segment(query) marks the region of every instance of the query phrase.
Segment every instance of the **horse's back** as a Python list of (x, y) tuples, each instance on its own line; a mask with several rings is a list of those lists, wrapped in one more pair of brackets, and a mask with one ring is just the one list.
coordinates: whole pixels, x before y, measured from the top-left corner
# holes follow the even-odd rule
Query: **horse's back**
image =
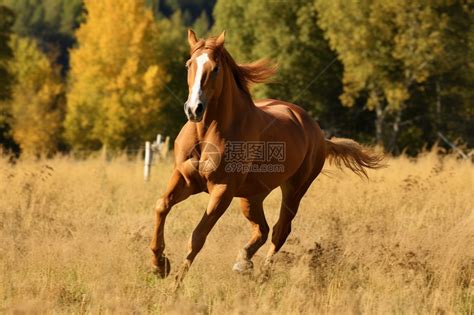
[(324, 133), (317, 122), (310, 116), (308, 112), (301, 107), (295, 104), (275, 99), (263, 99), (254, 101), (254, 104), (262, 111), (270, 115), (274, 121), (273, 123), (276, 129), (280, 128), (281, 122), (289, 120), (298, 124), (297, 132), (300, 133), (301, 137), (306, 139), (307, 148), (310, 151), (310, 155), (318, 155), (318, 159), (323, 159), (325, 156), (325, 151)]
[(309, 114), (305, 110), (299, 106), (295, 104), (279, 100), (273, 99), (263, 99), (254, 101), (255, 106), (265, 113), (269, 115), (274, 123), (278, 121), (284, 122), (289, 120), (295, 122), (303, 128), (299, 130), (306, 133), (315, 132), (322, 135), (322, 132), (317, 122), (313, 120)]

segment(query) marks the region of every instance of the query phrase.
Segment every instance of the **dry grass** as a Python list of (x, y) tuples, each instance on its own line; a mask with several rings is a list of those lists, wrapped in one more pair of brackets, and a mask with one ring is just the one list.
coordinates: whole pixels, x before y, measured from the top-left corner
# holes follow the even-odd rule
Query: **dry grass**
[[(439, 158), (432, 153), (413, 161), (403, 157), (389, 160), (390, 168), (369, 172), (370, 181), (364, 181), (352, 174), (336, 171), (317, 179), (303, 200), (289, 240), (278, 257), (270, 281), (260, 285), (253, 276), (245, 277), (232, 273), (231, 268), (238, 250), (250, 235), (250, 227), (240, 213), (237, 199), (216, 226), (186, 279), (183, 290), (174, 296), (169, 291), (173, 279), (159, 280), (150, 271), (150, 252), (147, 248), (153, 224), (153, 206), (171, 172), (171, 163), (161, 163), (154, 168), (151, 183), (143, 183), (141, 163), (120, 158), (108, 163), (100, 159), (81, 161), (65, 158), (34, 162), (25, 160), (13, 166), (0, 158), (0, 312), (65, 313), (235, 313), (290, 314), (299, 313), (473, 313), (474, 258), (473, 165), (467, 161), (458, 161), (452, 157)], [(202, 194), (191, 198), (175, 207), (167, 221), (167, 252), (175, 269), (184, 257), (188, 237), (206, 207), (207, 195)], [(280, 192), (275, 192), (266, 201), (266, 214), (271, 224), (277, 220)], [(254, 258), (257, 271), (268, 244)]]

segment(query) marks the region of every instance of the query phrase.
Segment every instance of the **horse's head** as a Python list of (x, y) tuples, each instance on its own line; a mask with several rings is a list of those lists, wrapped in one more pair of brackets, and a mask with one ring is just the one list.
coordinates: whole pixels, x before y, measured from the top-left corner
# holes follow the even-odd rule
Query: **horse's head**
[(188, 98), (184, 105), (184, 111), (190, 121), (197, 122), (202, 120), (208, 104), (211, 99), (218, 96), (221, 92), (223, 83), (222, 66), (219, 59), (219, 55), (223, 48), (224, 42), (225, 32), (223, 32), (216, 38), (210, 38), (206, 40), (198, 40), (194, 32), (190, 28), (188, 31), (188, 41), (191, 49), (190, 58), (186, 64), (188, 71), (187, 77), (189, 92)]

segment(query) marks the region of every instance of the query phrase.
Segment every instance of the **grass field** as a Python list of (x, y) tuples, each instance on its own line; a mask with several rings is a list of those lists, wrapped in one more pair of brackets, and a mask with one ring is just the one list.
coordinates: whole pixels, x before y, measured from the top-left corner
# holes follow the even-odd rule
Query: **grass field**
[[(255, 275), (241, 277), (230, 270), (238, 251), (250, 237), (251, 227), (240, 213), (238, 199), (234, 202), (215, 227), (185, 280), (182, 290), (175, 294), (171, 294), (172, 278), (157, 279), (151, 271), (151, 253), (148, 248), (154, 217), (153, 207), (171, 172), (172, 162), (158, 163), (153, 170), (151, 181), (144, 184), (141, 161), (118, 158), (108, 162), (99, 158), (80, 161), (65, 157), (41, 161), (21, 161), (13, 166), (0, 158), (0, 313), (127, 313), (214, 314), (379, 313), (447, 313), (472, 314), (474, 310), (474, 224), (473, 163), (449, 157), (440, 158), (433, 154), (427, 154), (414, 161), (404, 157), (388, 160), (389, 168), (370, 172), (370, 181), (362, 180), (352, 174), (326, 167), (326, 173), (316, 180), (303, 200), (289, 239), (278, 255), (270, 279), (261, 285), (257, 277), (268, 243), (255, 256)], [(206, 206), (207, 194), (200, 194), (177, 205), (168, 217), (166, 229), (167, 253), (171, 260), (173, 273), (184, 258), (188, 239)], [(273, 225), (278, 214), (280, 193), (276, 190), (265, 202), (268, 222)]]

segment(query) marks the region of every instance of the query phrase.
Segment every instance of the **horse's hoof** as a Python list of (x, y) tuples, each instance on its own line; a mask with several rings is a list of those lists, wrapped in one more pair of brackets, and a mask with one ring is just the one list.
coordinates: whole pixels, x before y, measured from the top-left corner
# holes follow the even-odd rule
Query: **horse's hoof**
[(155, 257), (153, 262), (155, 266), (155, 273), (162, 278), (166, 278), (169, 274), (171, 269), (170, 261), (169, 260), (166, 256), (163, 255), (158, 258)]
[(238, 260), (233, 266), (232, 270), (237, 273), (242, 274), (248, 273), (252, 271), (254, 266), (252, 261), (250, 260)]

